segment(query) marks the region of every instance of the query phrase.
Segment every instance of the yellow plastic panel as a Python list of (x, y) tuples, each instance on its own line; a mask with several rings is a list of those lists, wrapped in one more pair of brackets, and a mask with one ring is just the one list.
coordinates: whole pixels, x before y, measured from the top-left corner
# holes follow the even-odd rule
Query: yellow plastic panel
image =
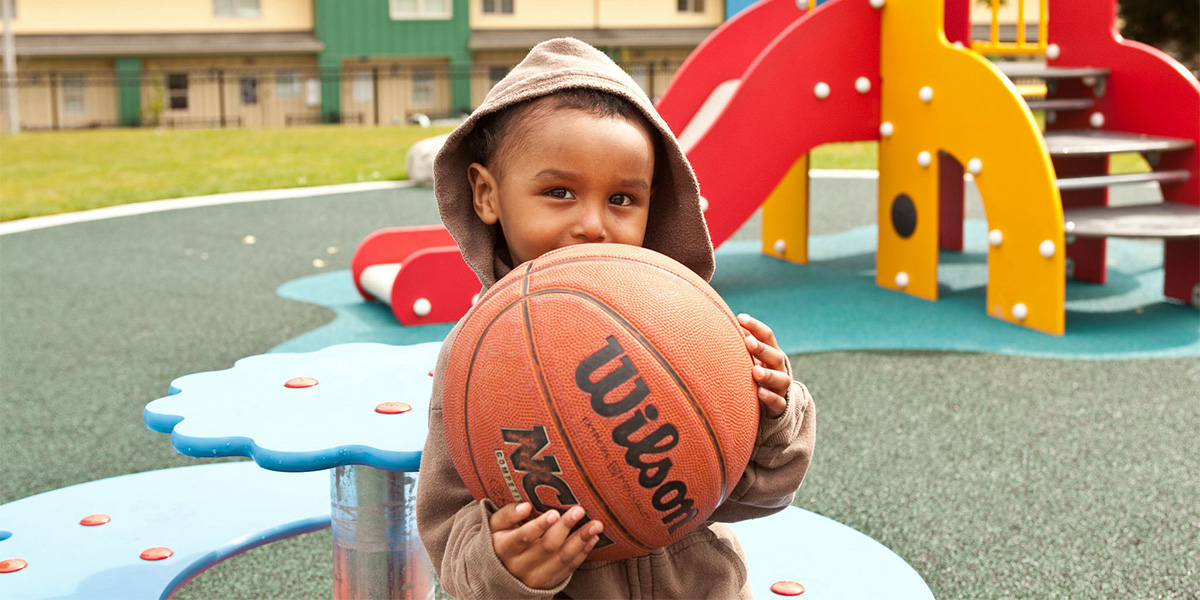
[[(981, 193), (990, 231), (999, 231), (1000, 245), (989, 246), (987, 308), (990, 315), (1052, 334), (1063, 334), (1065, 293), (1062, 210), (1050, 160), (1033, 116), (1009, 81), (979, 55), (950, 46), (942, 31), (943, 3), (924, 0), (889, 0), (882, 10), (881, 73), (883, 81), (881, 119), (892, 124), (892, 135), (880, 137), (879, 234), (876, 283), (897, 290), (906, 278), (905, 292), (929, 299), (937, 299), (938, 150), (951, 153), (970, 171), (974, 158), (982, 169), (974, 177)], [(916, 228), (909, 237), (901, 237), (891, 223), (892, 201), (900, 194), (908, 194), (916, 208)], [(928, 152), (931, 159), (927, 168), (917, 163), (921, 152)], [(921, 89), (927, 87), (932, 94), (928, 101), (921, 99)]]
[(762, 252), (766, 255), (801, 264), (808, 264), (809, 202), (809, 193), (808, 154), (800, 157), (787, 172), (784, 177), (764, 202), (762, 216)]

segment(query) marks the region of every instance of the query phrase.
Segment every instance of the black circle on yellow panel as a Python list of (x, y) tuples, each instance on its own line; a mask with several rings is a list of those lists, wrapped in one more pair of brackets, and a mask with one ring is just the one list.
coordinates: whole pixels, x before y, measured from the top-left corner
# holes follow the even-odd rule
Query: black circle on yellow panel
[(894, 229), (899, 236), (903, 238), (907, 238), (911, 236), (915, 230), (917, 222), (917, 213), (915, 205), (911, 198), (907, 195), (903, 193), (896, 196), (892, 202), (891, 211), (891, 222)]

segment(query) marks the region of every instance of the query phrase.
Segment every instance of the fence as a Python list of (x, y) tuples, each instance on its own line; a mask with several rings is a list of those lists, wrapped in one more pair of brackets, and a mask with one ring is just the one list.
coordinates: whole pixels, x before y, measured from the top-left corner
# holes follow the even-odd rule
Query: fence
[[(406, 125), (418, 112), (432, 118), (458, 116), (478, 105), (492, 85), (507, 73), (510, 65), (478, 65), (462, 68), (444, 65), (363, 64), (348, 64), (337, 70), (302, 67), (149, 71), (127, 78), (110, 71), (19, 72), (16, 81), (20, 126), (23, 131), (54, 130), (132, 126), (172, 128), (277, 128), (329, 123), (357, 126)], [(662, 94), (680, 64), (656, 60), (622, 65), (653, 99)], [(0, 78), (0, 123), (7, 127), (7, 84)]]

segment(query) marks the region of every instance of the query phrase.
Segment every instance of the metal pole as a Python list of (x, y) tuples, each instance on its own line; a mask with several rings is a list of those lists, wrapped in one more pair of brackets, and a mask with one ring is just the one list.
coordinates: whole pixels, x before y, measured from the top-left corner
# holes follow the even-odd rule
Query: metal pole
[(4, 25), (3, 44), (4, 58), (3, 58), (5, 81), (7, 114), (8, 118), (8, 129), (10, 133), (16, 133), (20, 131), (16, 82), (15, 44), (12, 25), (14, 0), (0, 0), (0, 9)]
[(220, 127), (222, 129), (226, 128), (226, 104), (224, 78), (224, 72), (222, 68), (217, 71), (218, 87), (219, 113)]
[(388, 598), (398, 600), (432, 600), (434, 593), (434, 577), (429, 557), (418, 537), (415, 518), (417, 473), (386, 471), (367, 466), (349, 465), (331, 469), (331, 511), (334, 566), (334, 598), (341, 600), (368, 598)]

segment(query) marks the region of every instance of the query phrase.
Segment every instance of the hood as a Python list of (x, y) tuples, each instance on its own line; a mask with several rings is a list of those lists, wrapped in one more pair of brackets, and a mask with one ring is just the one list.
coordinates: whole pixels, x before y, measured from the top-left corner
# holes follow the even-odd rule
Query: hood
[(695, 176), (676, 139), (644, 93), (631, 78), (607, 56), (584, 42), (571, 38), (557, 38), (538, 44), (510, 73), (493, 87), (481, 105), (450, 135), (434, 160), (434, 183), (441, 219), (456, 241), (466, 262), (476, 272), (485, 290), (511, 270), (496, 257), (497, 229), (483, 223), (475, 213), (467, 173), (473, 158), (468, 138), (471, 131), (482, 117), (518, 103), (570, 88), (591, 88), (607, 92), (629, 100), (643, 112), (662, 140), (663, 159), (668, 168), (656, 168), (653, 196), (643, 246), (666, 255), (685, 265), (706, 280), (711, 278), (714, 267), (713, 247), (701, 211), (699, 189)]

